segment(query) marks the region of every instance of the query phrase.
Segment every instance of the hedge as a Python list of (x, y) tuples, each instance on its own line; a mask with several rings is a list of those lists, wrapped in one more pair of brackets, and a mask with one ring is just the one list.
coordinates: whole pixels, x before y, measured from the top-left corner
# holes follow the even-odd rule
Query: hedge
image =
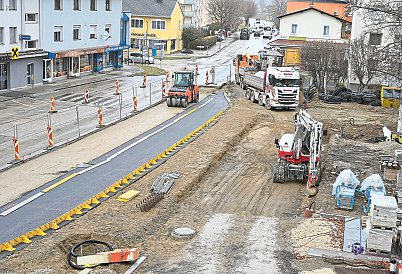
[(217, 37), (215, 36), (206, 36), (208, 37), (200, 38), (199, 38), (191, 42), (191, 48), (195, 49), (199, 49), (197, 47), (199, 46), (210, 47), (216, 44), (217, 40)]

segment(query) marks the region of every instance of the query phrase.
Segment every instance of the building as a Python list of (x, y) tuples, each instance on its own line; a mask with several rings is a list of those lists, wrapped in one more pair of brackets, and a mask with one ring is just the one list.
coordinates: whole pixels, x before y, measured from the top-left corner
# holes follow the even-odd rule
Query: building
[(45, 70), (44, 81), (52, 81), (53, 78), (74, 77), (87, 73), (104, 71), (122, 67), (123, 63), (123, 53), (124, 45), (120, 45), (122, 0), (52, 0), (50, 5), (43, 0), (41, 1), (41, 24), (46, 27), (41, 29), (41, 33), (43, 49), (49, 52), (48, 58), (43, 61)]
[(23, 87), (38, 83), (42, 83), (43, 76), (42, 63), (42, 58), (48, 55), (42, 50), (42, 46), (40, 40), (41, 23), (39, 15), (40, 8), (39, 1), (34, 1), (0, 0), (0, 92), (10, 89)]
[(212, 21), (208, 12), (208, 8), (207, 10), (208, 5), (208, 1), (211, 1), (209, 0), (202, 0), (202, 19), (203, 27), (204, 27), (212, 23)]
[(293, 13), (293, 12), (306, 9), (310, 7), (313, 7), (317, 9), (351, 22), (352, 22), (352, 17), (349, 11), (348, 1), (344, 0), (288, 0), (286, 4), (286, 13)]
[(203, 27), (203, 0), (179, 0), (180, 5), (182, 9), (184, 17), (184, 27), (194, 27), (196, 28)]
[(314, 7), (308, 7), (308, 8), (289, 13), (278, 17), (280, 21), (279, 35), (269, 42), (269, 46), (278, 47), (284, 54), (284, 65), (297, 66), (300, 62), (299, 57), (300, 47), (308, 41), (318, 41), (327, 40), (339, 43), (344, 43), (347, 36), (346, 31), (350, 24), (348, 21), (333, 15), (317, 9)]
[(182, 50), (182, 41), (181, 37), (184, 23), (184, 16), (178, 0), (123, 0), (123, 10), (131, 13), (131, 48), (137, 51), (149, 49), (159, 49), (169, 54), (176, 51)]

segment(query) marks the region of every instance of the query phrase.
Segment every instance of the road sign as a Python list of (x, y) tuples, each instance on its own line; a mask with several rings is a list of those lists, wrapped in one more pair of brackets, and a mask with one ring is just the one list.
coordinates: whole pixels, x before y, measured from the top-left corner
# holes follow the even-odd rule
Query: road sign
[(15, 47), (11, 49), (11, 59), (15, 60), (19, 59), (19, 48), (17, 47)]
[(19, 36), (19, 40), (31, 40), (31, 35), (26, 35), (20, 34)]

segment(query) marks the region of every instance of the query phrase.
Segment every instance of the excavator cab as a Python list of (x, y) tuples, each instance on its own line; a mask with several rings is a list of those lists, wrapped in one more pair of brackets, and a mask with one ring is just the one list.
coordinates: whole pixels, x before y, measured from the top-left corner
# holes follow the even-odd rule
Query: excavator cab
[(193, 71), (177, 71), (172, 75), (173, 81), (172, 87), (169, 90), (166, 98), (168, 107), (187, 107), (188, 103), (194, 102), (198, 102), (199, 96), (198, 86), (195, 80), (195, 75)]

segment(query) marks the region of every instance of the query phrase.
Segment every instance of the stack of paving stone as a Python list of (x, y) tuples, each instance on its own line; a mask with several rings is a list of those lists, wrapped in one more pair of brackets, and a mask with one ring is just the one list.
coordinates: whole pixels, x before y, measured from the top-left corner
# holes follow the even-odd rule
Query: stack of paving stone
[(367, 223), (367, 242), (366, 251), (371, 253), (382, 254), (388, 254), (391, 252), (392, 244), (393, 240), (396, 235), (397, 218), (397, 214), (398, 206), (395, 197), (390, 196), (374, 195), (371, 202), (369, 215), (369, 219)]

